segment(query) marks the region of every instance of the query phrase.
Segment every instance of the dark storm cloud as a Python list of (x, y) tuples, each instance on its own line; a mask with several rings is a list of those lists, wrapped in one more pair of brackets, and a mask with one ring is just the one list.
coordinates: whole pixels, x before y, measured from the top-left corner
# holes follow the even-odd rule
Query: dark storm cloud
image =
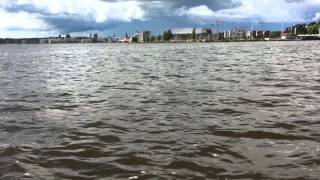
[(239, 4), (234, 3), (232, 0), (179, 0), (173, 1), (167, 0), (163, 0), (161, 1), (165, 4), (170, 4), (171, 2), (171, 8), (169, 14), (170, 16), (170, 12), (174, 12), (175, 10), (183, 7), (188, 8), (190, 8), (198, 6), (205, 5), (212, 10), (215, 11), (223, 9), (226, 9), (238, 6)]
[[(147, 15), (152, 16), (169, 16), (174, 15), (175, 10), (176, 10), (183, 7), (188, 8), (194, 7), (196, 6), (205, 5), (209, 8), (214, 11), (224, 9), (231, 8), (241, 5), (237, 3), (236, 3), (232, 0), (133, 0), (140, 2), (142, 7), (144, 7), (144, 11), (145, 10)], [(108, 2), (112, 2), (131, 1), (129, 0), (100, 0), (103, 1)]]
[(286, 0), (286, 2), (291, 3), (302, 3), (306, 1), (304, 0)]
[(14, 5), (6, 7), (4, 7), (5, 10), (9, 12), (25, 12), (29, 13), (33, 14), (31, 13), (37, 13), (45, 16), (49, 16), (53, 15), (43, 10), (36, 8), (34, 5), (30, 4), (24, 4), (20, 5), (14, 4)]
[(44, 20), (55, 28), (59, 30), (59, 32), (63, 33), (76, 32), (81, 32), (91, 30), (104, 30), (113, 28), (117, 26), (120, 22), (96, 23), (95, 21), (83, 20), (70, 17), (66, 18), (65, 16), (64, 18), (58, 17), (48, 17), (50, 16), (46, 17), (45, 16)]
[[(233, 7), (236, 5), (232, 0), (135, 0), (144, 4), (148, 4), (156, 2), (160, 2), (166, 5), (177, 8), (186, 7), (193, 7), (201, 5), (206, 5), (210, 8), (214, 10), (218, 10), (226, 8)], [(118, 2), (122, 0), (103, 0), (101, 1), (112, 2)], [(129, 1), (131, 0), (126, 0)]]
[[(21, 12), (36, 13), (40, 15), (40, 18), (53, 27), (57, 29), (62, 32), (84, 31), (91, 30), (103, 30), (111, 28), (118, 26), (120, 22), (112, 21), (98, 23), (93, 20), (83, 19), (79, 18), (72, 14), (51, 14), (42, 9), (37, 8), (32, 4), (13, 4), (10, 6), (5, 7), (5, 10), (9, 12)], [(189, 8), (197, 6), (204, 5), (208, 6), (211, 10), (217, 10), (234, 7), (237, 5), (231, 1), (233, 0), (174, 0), (134, 0), (139, 3), (145, 13), (146, 20), (157, 19), (157, 17), (166, 17), (170, 22), (170, 19), (174, 20), (175, 13), (177, 9), (184, 7)], [(132, 0), (101, 0), (100, 1), (111, 2), (115, 2), (134, 1)]]
[[(255, 19), (250, 12), (247, 13), (234, 7), (244, 7), (243, 1), (239, 0), (97, 0), (93, 1), (89, 0), (83, 0), (84, 4), (77, 4), (85, 9), (89, 4), (88, 11), (94, 11), (84, 16), (81, 11), (70, 11), (62, 10), (57, 12), (48, 10), (52, 7), (52, 3), (58, 3), (60, 8), (64, 7), (62, 3), (66, 2), (62, 0), (58, 1), (43, 1), (46, 2), (50, 2), (46, 8), (42, 8), (42, 6), (38, 6), (36, 1), (32, 1), (24, 3), (12, 3), (12, 1), (6, 1), (10, 3), (1, 3), (2, 0), (0, 0), (0, 11), (1, 8), (10, 13), (22, 12), (26, 12), (30, 14), (34, 14), (37, 18), (42, 20), (49, 25), (50, 30), (57, 30), (62, 33), (88, 31), (89, 30), (105, 30), (130, 27), (133, 29), (146, 25), (145, 28), (150, 30), (159, 29), (162, 27), (168, 28), (172, 27), (193, 26), (201, 24), (201, 20), (199, 17), (195, 17), (184, 15), (183, 17), (179, 14), (180, 10), (188, 11), (188, 10), (198, 6), (206, 6), (211, 11), (219, 13), (224, 17), (239, 15), (243, 15), (241, 16)], [(113, 12), (105, 14), (102, 11), (102, 16), (105, 16), (105, 20), (97, 20), (97, 16), (101, 17), (101, 13), (95, 12), (97, 5), (102, 2), (127, 2), (132, 1), (137, 2), (138, 10), (135, 9), (134, 12), (141, 10), (143, 15), (136, 18), (128, 18), (128, 20), (121, 18), (124, 15), (115, 13), (114, 18), (110, 18)], [(293, 9), (294, 15), (299, 14), (297, 17), (301, 17), (306, 14), (313, 18), (315, 13), (319, 12), (319, 7), (308, 6), (304, 11), (309, 12), (298, 14), (303, 11), (298, 8), (298, 13)], [(311, 2), (307, 0), (284, 0), (278, 2), (284, 2), (288, 5), (292, 5), (300, 7), (300, 4), (294, 5), (296, 3), (300, 3), (303, 5)], [(255, 8), (264, 10), (260, 4), (260, 2), (253, 1), (255, 5)], [(259, 14), (262, 11), (257, 11), (259, 16), (258, 18), (268, 17), (269, 13)], [(276, 0), (270, 2), (270, 9), (278, 4)], [(65, 3), (73, 9), (74, 4), (70, 3)], [(282, 17), (281, 14), (272, 13), (278, 16), (274, 18)], [(286, 6), (282, 6), (284, 10), (288, 10)], [(122, 9), (122, 4), (117, 8)], [(215, 17), (207, 17), (211, 20)], [(157, 28), (152, 28), (157, 26)]]
[(193, 7), (203, 5), (209, 6), (208, 7), (213, 10), (218, 10), (222, 9), (229, 8), (236, 6), (236, 4), (231, 1), (233, 0), (178, 0), (174, 1), (166, 0), (162, 0), (163, 3), (172, 3), (173, 7), (177, 8), (186, 7)]
[(30, 4), (26, 4), (24, 5), (16, 5), (5, 7), (3, 8), (7, 11), (12, 12), (27, 12), (32, 13), (40, 11), (34, 7), (34, 6)]

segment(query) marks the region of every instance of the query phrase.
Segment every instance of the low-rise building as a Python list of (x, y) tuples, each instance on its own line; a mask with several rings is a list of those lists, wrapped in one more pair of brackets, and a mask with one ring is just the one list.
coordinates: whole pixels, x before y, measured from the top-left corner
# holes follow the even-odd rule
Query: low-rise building
[(203, 31), (198, 35), (197, 34), (197, 39), (201, 41), (211, 41), (213, 40), (212, 31), (209, 27), (205, 27), (201, 30)]
[(93, 42), (97, 43), (98, 41), (98, 34), (94, 34), (93, 38)]
[(139, 41), (140, 43), (149, 42), (151, 38), (151, 32), (149, 31), (143, 31), (139, 32)]
[[(49, 40), (46, 38), (42, 38), (44, 39), (39, 39), (39, 44), (48, 44)], [(24, 43), (23, 40), (22, 43)]]
[(286, 32), (282, 32), (281, 35), (281, 39), (284, 40), (294, 39), (294, 34), (292, 33)]
[[(171, 30), (173, 38), (173, 40), (178, 42), (181, 41), (185, 41), (192, 40), (192, 35), (194, 28), (175, 28)], [(197, 40), (201, 38), (202, 36), (202, 32), (204, 31), (200, 28), (197, 28), (195, 29), (196, 37)]]
[(80, 42), (83, 43), (92, 43), (94, 41), (90, 38), (82, 38)]
[(247, 31), (246, 34), (246, 39), (251, 40), (257, 39), (256, 38), (256, 31)]
[(230, 39), (231, 35), (231, 31), (229, 30), (228, 30), (224, 32), (224, 39)]
[(241, 40), (246, 38), (246, 31), (242, 28), (232, 28), (234, 29), (225, 31), (224, 36), (225, 39), (237, 39)]
[(256, 31), (256, 38), (260, 39), (269, 38), (270, 36), (270, 31)]

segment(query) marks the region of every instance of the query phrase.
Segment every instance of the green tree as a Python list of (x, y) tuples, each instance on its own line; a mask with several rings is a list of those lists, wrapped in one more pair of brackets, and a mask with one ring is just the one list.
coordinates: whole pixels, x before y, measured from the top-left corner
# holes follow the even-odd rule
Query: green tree
[(307, 34), (308, 32), (305, 24), (299, 24), (295, 26), (296, 30), (296, 34), (298, 35), (303, 34)]
[(151, 37), (151, 42), (154, 42), (156, 39), (156, 37), (154, 36)]
[(315, 24), (311, 24), (313, 25), (308, 26), (307, 30), (308, 32), (308, 34), (318, 34), (319, 33), (319, 29), (320, 25)]
[(192, 35), (192, 40), (196, 40), (196, 30), (197, 29), (193, 28)]
[(317, 22), (313, 22), (309, 23), (310, 26), (315, 25), (317, 25)]
[(172, 32), (171, 30), (168, 30), (168, 40), (172, 40), (173, 37)]
[(167, 41), (168, 37), (167, 39), (168, 35), (168, 32), (166, 31), (164, 31), (163, 36), (163, 40), (166, 41)]
[(166, 41), (170, 41), (172, 38), (172, 34), (171, 30), (167, 30), (169, 31), (164, 31), (163, 36), (163, 40)]
[(162, 36), (160, 35), (158, 35), (157, 40), (160, 41), (162, 40)]
[(271, 33), (271, 38), (279, 38), (281, 36), (281, 32), (279, 31), (275, 31)]
[(138, 38), (136, 37), (132, 37), (132, 42), (136, 43), (137, 41), (138, 43)]

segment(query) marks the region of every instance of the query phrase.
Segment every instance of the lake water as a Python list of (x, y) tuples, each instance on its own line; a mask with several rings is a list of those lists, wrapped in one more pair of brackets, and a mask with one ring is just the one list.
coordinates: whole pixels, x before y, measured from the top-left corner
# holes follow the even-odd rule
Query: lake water
[(308, 42), (270, 42), (179, 44), (67, 44), (45, 45), (0, 45), (0, 179), (6, 180), (21, 179), (49, 180), (62, 179), (88, 180), (97, 179), (281, 179), (319, 179), (320, 173), (320, 41)]

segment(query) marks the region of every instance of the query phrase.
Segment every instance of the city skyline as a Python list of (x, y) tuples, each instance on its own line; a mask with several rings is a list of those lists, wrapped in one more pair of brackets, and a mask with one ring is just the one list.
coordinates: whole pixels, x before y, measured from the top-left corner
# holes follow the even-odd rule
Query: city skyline
[(4, 0), (0, 2), (0, 17), (5, 20), (0, 24), (0, 38), (42, 37), (55, 36), (69, 33), (86, 34), (93, 32), (109, 35), (115, 32), (119, 35), (123, 35), (126, 31), (131, 34), (138, 30), (149, 30), (155, 34), (160, 34), (167, 29), (186, 27), (200, 27), (214, 24), (216, 20), (223, 21), (222, 31), (237, 26), (249, 28), (253, 25), (255, 28), (259, 28), (259, 22), (265, 22), (268, 29), (273, 30), (280, 30), (284, 27), (297, 23), (316, 21), (320, 21), (320, 0), (266, 0), (262, 1), (246, 0), (227, 0), (229, 1), (215, 0), (208, 1), (202, 0), (198, 1), (184, 0), (173, 1), (163, 0), (125, 0), (121, 1), (109, 0), (64, 0), (66, 1), (58, 0), (54, 1), (48, 0)]

